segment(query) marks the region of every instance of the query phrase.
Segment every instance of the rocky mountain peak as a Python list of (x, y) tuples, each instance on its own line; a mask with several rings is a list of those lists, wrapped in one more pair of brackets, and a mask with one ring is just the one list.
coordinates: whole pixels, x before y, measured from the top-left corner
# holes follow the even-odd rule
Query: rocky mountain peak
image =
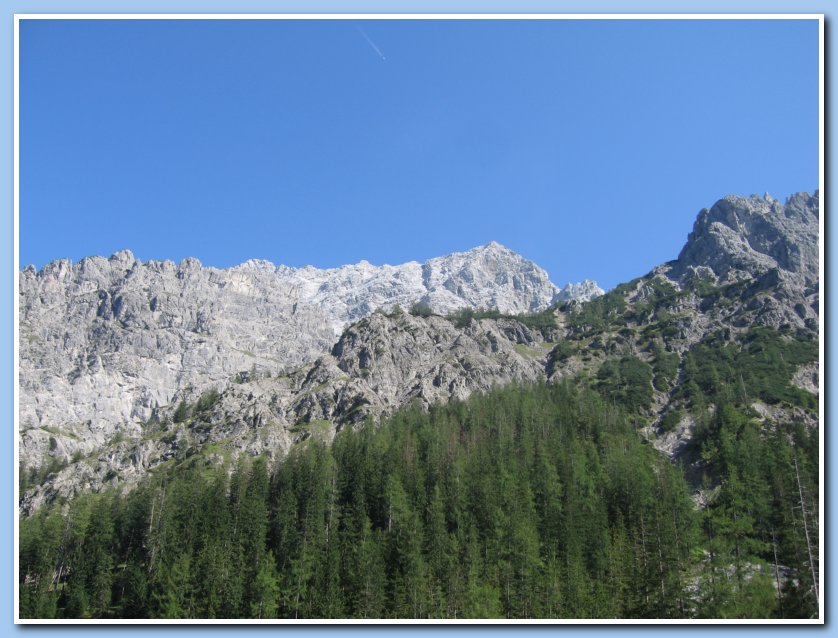
[(337, 336), (346, 324), (368, 315), (377, 308), (388, 310), (398, 305), (406, 308), (417, 302), (423, 302), (439, 314), (447, 314), (465, 308), (491, 308), (506, 313), (530, 312), (543, 310), (556, 301), (574, 298), (587, 299), (603, 292), (591, 281), (568, 285), (564, 290), (556, 287), (543, 269), (500, 243), (493, 241), (468, 250), (430, 259), (422, 263), (412, 261), (397, 265), (375, 265), (365, 260), (339, 267), (322, 269), (310, 265), (298, 268), (274, 264), (265, 260), (250, 260), (232, 269), (241, 272), (257, 272), (269, 274), (299, 291), (301, 300), (314, 305), (332, 316), (331, 325)]
[(769, 195), (744, 197), (731, 195), (721, 199), (713, 207), (701, 211), (677, 260), (676, 271), (680, 274), (702, 267), (710, 268), (715, 276), (724, 281), (749, 278), (776, 268), (800, 280), (801, 286), (810, 286), (818, 281), (819, 195), (817, 191), (812, 195), (803, 192), (792, 195), (783, 204)]
[(230, 269), (233, 270), (275, 272), (279, 267), (269, 260), (261, 259), (250, 259)]
[(586, 279), (578, 283), (569, 283), (559, 291), (554, 299), (555, 302), (561, 302), (575, 300), (581, 302), (588, 301), (605, 293), (594, 280)]
[(133, 264), (136, 260), (135, 256), (131, 251), (127, 249), (123, 249), (113, 254), (109, 259), (109, 261), (118, 263), (119, 264)]
[(498, 256), (502, 255), (511, 256), (520, 256), (516, 252), (500, 243), (493, 240), (485, 244), (476, 247), (470, 250), (466, 251), (466, 253), (478, 255), (485, 255)]

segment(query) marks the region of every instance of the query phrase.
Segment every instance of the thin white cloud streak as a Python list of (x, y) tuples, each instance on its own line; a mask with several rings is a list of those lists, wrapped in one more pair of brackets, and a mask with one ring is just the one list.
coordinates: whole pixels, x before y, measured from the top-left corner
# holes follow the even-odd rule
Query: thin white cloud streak
[(356, 28), (358, 31), (364, 38), (371, 47), (379, 56), (382, 60), (386, 60), (385, 56), (372, 40), (360, 27), (356, 26)]

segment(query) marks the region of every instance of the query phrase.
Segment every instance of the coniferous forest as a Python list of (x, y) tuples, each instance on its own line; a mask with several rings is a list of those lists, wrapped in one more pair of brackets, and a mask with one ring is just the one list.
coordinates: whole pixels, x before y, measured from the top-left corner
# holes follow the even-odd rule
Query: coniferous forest
[[(156, 472), (128, 494), (87, 494), (20, 520), (20, 616), (26, 618), (716, 618), (805, 618), (817, 615), (818, 434), (800, 425), (765, 430), (741, 405), (716, 395), (717, 409), (701, 423), (694, 442), (714, 497), (706, 507), (696, 508), (683, 472), (638, 435), (636, 417), (606, 393), (565, 384), (505, 388), (429, 410), (408, 406), (383, 423), (342, 430), (329, 446), (312, 438), (272, 467), (263, 456), (220, 465), (197, 455)], [(700, 384), (704, 357), (695, 361), (693, 377)]]

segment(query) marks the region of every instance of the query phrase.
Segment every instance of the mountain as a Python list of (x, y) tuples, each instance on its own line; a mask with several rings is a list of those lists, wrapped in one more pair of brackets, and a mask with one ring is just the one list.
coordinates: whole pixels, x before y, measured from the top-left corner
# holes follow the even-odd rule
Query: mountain
[(776, 269), (802, 289), (816, 287), (819, 279), (819, 194), (796, 193), (783, 204), (767, 194), (763, 197), (727, 196), (710, 208), (701, 211), (677, 262), (677, 272), (709, 270), (722, 282), (731, 282), (749, 278)]
[(747, 283), (749, 292), (773, 291), (752, 299), (750, 309), (759, 311), (758, 322), (779, 325), (783, 323), (797, 324), (804, 320), (812, 330), (816, 330), (819, 305), (819, 194), (797, 193), (782, 203), (768, 195), (747, 197), (727, 196), (710, 208), (701, 211), (685, 245), (672, 269), (672, 273), (680, 282), (703, 281), (718, 285)]
[(588, 280), (560, 289), (551, 282), (546, 272), (532, 262), (495, 241), (473, 249), (431, 259), (422, 264), (414, 261), (396, 266), (374, 266), (365, 261), (332, 269), (318, 269), (313, 267), (293, 268), (259, 260), (250, 260), (232, 270), (239, 271), (255, 271), (273, 273), (277, 279), (300, 291), (301, 298), (328, 313), (338, 334), (346, 324), (366, 316), (378, 308), (388, 310), (398, 304), (406, 308), (417, 302), (425, 304), (439, 314), (446, 314), (465, 308), (488, 308), (511, 314), (541, 311), (558, 300), (573, 299), (587, 300), (604, 292), (595, 283)]
[(591, 298), (603, 292), (590, 280), (558, 289), (540, 267), (495, 242), (465, 252), (398, 266), (373, 266), (366, 262), (334, 269), (292, 268), (254, 260), (226, 270), (203, 267), (197, 260), (140, 262), (127, 250), (107, 258), (91, 257), (74, 264), (66, 260), (52, 262), (39, 271), (30, 266), (20, 272), (20, 448), (22, 464), (33, 470), (98, 453), (116, 437), (141, 437), (142, 425), (182, 400), (247, 379), (294, 374), (295, 367), (311, 363), (328, 353), (345, 326), (378, 310), (421, 303), (441, 315), (466, 308), (494, 309), (506, 313), (539, 312), (558, 300)]
[[(538, 267), (496, 243), (419, 264), (377, 268), (363, 263), (332, 270), (295, 269), (252, 261), (227, 271), (202, 268), (195, 261), (139, 263), (127, 253), (70, 264), (57, 261), (38, 273), (26, 269), (21, 276), (21, 459), (34, 481), (20, 501), (25, 512), (57, 497), (114, 485), (131, 485), (160, 464), (197, 455), (240, 454), (282, 456), (309, 437), (331, 439), (337, 430), (386, 415), (415, 400), (425, 407), (516, 382), (569, 382), (591, 386), (632, 406), (642, 432), (660, 450), (701, 473), (701, 462), (691, 444), (707, 414), (696, 410), (696, 386), (711, 396), (726, 373), (728, 386), (754, 386), (746, 405), (768, 423), (792, 416), (816, 428), (819, 380), (816, 343), (819, 318), (818, 247), (819, 195), (795, 194), (783, 204), (769, 197), (727, 197), (700, 214), (678, 258), (604, 295), (590, 282), (557, 290)], [(762, 365), (763, 350), (783, 362), (746, 380), (732, 365)], [(411, 299), (426, 302), (433, 310), (404, 311)], [(716, 356), (710, 377), (695, 370)], [(335, 342), (328, 326), (345, 326)]]
[[(400, 617), (815, 618), (820, 607), (820, 524), (819, 195), (796, 194), (782, 204), (769, 197), (727, 197), (700, 214), (678, 258), (590, 300), (560, 298), (543, 311), (518, 314), (465, 305), (443, 315), (426, 304), (377, 310), (343, 327), (331, 348), (295, 365), (252, 367), (205, 387), (181, 386), (144, 421), (92, 420), (88, 431), (109, 434), (101, 445), (81, 429), (29, 428), (21, 441), (43, 442), (46, 461), (21, 473), (19, 582), (21, 617), (250, 617), (267, 618)], [(190, 318), (202, 340), (222, 345), (212, 319), (248, 304), (229, 293), (225, 271), (210, 284), (184, 289), (205, 291), (204, 319)], [(124, 321), (132, 338), (109, 343), (127, 361), (148, 328), (128, 301), (109, 301), (93, 324)], [(305, 330), (304, 317), (348, 311), (355, 299), (330, 295), (288, 313), (288, 329)], [(446, 268), (466, 282), (504, 280), (499, 273), (467, 271), (458, 255)], [(382, 279), (353, 269), (339, 274), (359, 288), (364, 276), (381, 300)], [(241, 270), (273, 283), (278, 268), (253, 262)], [(196, 348), (193, 337), (158, 327)]]
[(701, 447), (719, 407), (732, 404), (768, 429), (803, 423), (811, 432), (818, 429), (819, 357), (819, 194), (797, 193), (782, 203), (769, 196), (725, 197), (709, 209), (702, 210), (678, 258), (578, 308), (567, 308), (569, 329), (562, 342), (551, 353), (551, 370), (560, 377), (572, 377), (586, 370), (589, 381), (606, 393), (614, 391), (614, 383), (627, 383), (626, 374), (634, 375), (643, 432), (659, 450), (685, 465), (700, 501), (708, 491), (700, 486), (707, 468)]

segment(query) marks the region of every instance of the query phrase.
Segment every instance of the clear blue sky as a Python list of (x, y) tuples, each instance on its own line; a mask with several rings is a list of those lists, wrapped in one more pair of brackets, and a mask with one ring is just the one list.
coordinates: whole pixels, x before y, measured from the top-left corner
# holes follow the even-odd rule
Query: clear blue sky
[(591, 277), (608, 289), (678, 255), (698, 211), (726, 194), (770, 193), (776, 197), (818, 188), (818, 30), (816, 21), (28, 21), (20, 26), (20, 265), (131, 249), (141, 259), (174, 259), (196, 256), (205, 264), (224, 268), (254, 257), (292, 265), (336, 266), (365, 259), (373, 263), (396, 263), (427, 258), (497, 240), (543, 266), (558, 285)]

